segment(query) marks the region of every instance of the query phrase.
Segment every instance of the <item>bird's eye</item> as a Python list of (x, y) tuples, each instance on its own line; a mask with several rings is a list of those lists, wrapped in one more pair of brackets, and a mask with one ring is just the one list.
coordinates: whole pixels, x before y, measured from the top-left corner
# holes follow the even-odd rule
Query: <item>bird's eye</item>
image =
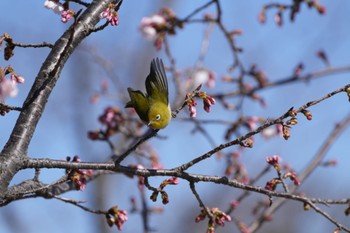
[(161, 117), (158, 113), (155, 118), (155, 120), (158, 120), (156, 121), (160, 120)]

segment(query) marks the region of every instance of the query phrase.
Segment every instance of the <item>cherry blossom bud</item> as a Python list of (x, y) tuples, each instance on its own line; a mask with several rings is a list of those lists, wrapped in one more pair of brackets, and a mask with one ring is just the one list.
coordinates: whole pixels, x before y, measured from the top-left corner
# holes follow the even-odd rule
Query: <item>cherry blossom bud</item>
[(281, 171), (280, 163), (282, 159), (277, 155), (272, 155), (274, 156), (268, 156), (265, 158), (266, 162), (274, 167), (277, 171)]
[(25, 80), (24, 81), (24, 77), (14, 73), (13, 71), (11, 75), (11, 80), (13, 80), (20, 84), (23, 84)]
[(201, 210), (201, 211), (199, 215), (195, 218), (195, 222), (197, 223), (205, 219), (206, 215), (205, 211), (202, 209)]
[(319, 13), (320, 14), (325, 14), (326, 12), (326, 7), (318, 3), (316, 3), (315, 6), (317, 10)]
[(262, 24), (264, 24), (266, 21), (266, 14), (265, 10), (263, 10), (259, 13), (258, 17), (258, 21)]
[(118, 230), (122, 230), (123, 224), (128, 220), (127, 211), (119, 209), (118, 206), (113, 206), (113, 207), (109, 209), (107, 214), (105, 215), (107, 223), (111, 227), (114, 225), (116, 225), (118, 229)]
[(114, 219), (111, 215), (107, 214), (105, 215), (107, 223), (111, 228), (115, 223), (115, 217)]
[(304, 202), (303, 207), (305, 211), (311, 210), (310, 209), (311, 207), (308, 203)]
[(206, 112), (210, 112), (210, 109), (211, 105), (214, 105), (216, 101), (215, 100), (214, 98), (210, 96), (206, 96), (206, 98), (203, 98), (204, 109)]
[(188, 99), (187, 102), (188, 108), (190, 113), (190, 117), (194, 118), (195, 116), (196, 118), (196, 110), (195, 105), (196, 107), (197, 103), (195, 99), (191, 98), (192, 99)]
[(169, 203), (169, 199), (168, 194), (164, 191), (162, 191), (161, 194), (162, 203), (165, 205)]
[(310, 111), (306, 110), (302, 110), (303, 111), (301, 111), (303, 115), (304, 113), (304, 115), (307, 119), (308, 120), (312, 120), (312, 115)]
[(326, 54), (323, 50), (319, 50), (317, 53), (317, 57), (321, 59), (326, 65), (330, 65), (329, 62), (328, 58)]
[(283, 177), (285, 178), (289, 178), (292, 182), (293, 180), (294, 185), (298, 186), (302, 183), (301, 182), (297, 176), (298, 175), (294, 172), (289, 172), (285, 173)]
[(265, 186), (266, 191), (267, 190), (274, 191), (279, 183), (281, 183), (281, 180), (277, 178), (273, 178), (273, 179), (267, 182)]
[(71, 10), (66, 10), (62, 12), (61, 15), (61, 20), (64, 24), (65, 23), (72, 19), (75, 14), (75, 12)]
[(284, 139), (287, 140), (288, 140), (291, 135), (290, 131), (288, 126), (284, 125), (283, 126), (282, 131)]
[(296, 125), (298, 122), (297, 118), (293, 118), (295, 117), (292, 118), (287, 121), (286, 122), (287, 125)]
[(168, 179), (167, 178), (166, 183), (171, 185), (175, 185), (179, 184), (179, 182), (178, 177), (173, 177)]
[(300, 76), (300, 75), (304, 68), (304, 64), (303, 63), (299, 63), (297, 67), (294, 69), (294, 73), (296, 76)]
[(296, 117), (297, 115), (297, 111), (292, 108), (290, 110), (289, 108), (288, 115), (291, 117)]
[(254, 141), (252, 137), (249, 138), (244, 141), (244, 147), (252, 148), (254, 143)]
[(100, 15), (100, 18), (106, 18), (106, 19), (111, 25), (112, 26), (117, 26), (119, 23), (118, 13), (115, 8), (115, 6), (114, 4), (110, 4)]
[(277, 25), (281, 27), (283, 25), (282, 12), (280, 11), (275, 15), (274, 19)]
[(154, 202), (156, 202), (159, 192), (158, 191), (154, 191), (150, 197), (150, 199)]

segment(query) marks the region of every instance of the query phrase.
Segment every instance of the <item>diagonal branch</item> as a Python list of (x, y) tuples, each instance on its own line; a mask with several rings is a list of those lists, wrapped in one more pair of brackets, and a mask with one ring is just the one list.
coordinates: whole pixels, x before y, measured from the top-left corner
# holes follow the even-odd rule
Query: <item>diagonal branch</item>
[(0, 155), (0, 169), (1, 173), (0, 180), (0, 197), (4, 194), (13, 176), (20, 168), (21, 164), (21, 160), (27, 156), (27, 150), (34, 132), (43, 112), (49, 97), (59, 77), (60, 73), (69, 57), (84, 38), (90, 34), (90, 30), (98, 23), (100, 19), (99, 15), (107, 6), (112, 0), (99, 0), (93, 2), (68, 30), (58, 39), (42, 66), (28, 95), (23, 105), (23, 107), (12, 132), (7, 142)]
[[(341, 134), (350, 124), (350, 115), (348, 115), (341, 123), (337, 124), (335, 128), (328, 137), (314, 157), (301, 173), (297, 177), (302, 181), (306, 179), (317, 167), (335, 141)], [(250, 225), (249, 229), (253, 232), (259, 229), (265, 221), (264, 217), (271, 214), (275, 212), (285, 203), (286, 199), (279, 199), (274, 201), (272, 205), (263, 213), (262, 213), (261, 217), (257, 219)], [(291, 193), (295, 192), (297, 188), (296, 186), (290, 188)], [(314, 203), (323, 203), (319, 200), (314, 200), (310, 199)], [(316, 205), (310, 206), (318, 212)], [(340, 204), (348, 203), (347, 200), (343, 200)], [(325, 202), (328, 203), (334, 203), (332, 202)]]

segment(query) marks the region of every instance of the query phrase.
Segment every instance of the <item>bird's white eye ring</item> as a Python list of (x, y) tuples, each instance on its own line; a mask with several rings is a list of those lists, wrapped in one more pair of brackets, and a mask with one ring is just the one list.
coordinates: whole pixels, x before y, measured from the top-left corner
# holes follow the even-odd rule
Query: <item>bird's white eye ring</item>
[(155, 118), (155, 120), (158, 120), (156, 121), (160, 120), (161, 117), (158, 113)]

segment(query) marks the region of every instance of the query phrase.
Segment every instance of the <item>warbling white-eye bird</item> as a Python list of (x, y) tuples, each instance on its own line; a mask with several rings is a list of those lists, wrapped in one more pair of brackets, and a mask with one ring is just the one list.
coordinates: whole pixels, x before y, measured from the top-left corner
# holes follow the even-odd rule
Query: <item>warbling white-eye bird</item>
[(146, 94), (139, 90), (134, 90), (131, 88), (127, 89), (131, 100), (124, 106), (127, 108), (134, 108), (140, 119), (144, 122), (150, 127), (154, 129), (161, 129), (167, 126), (171, 119), (171, 112), (169, 104), (168, 89), (168, 84), (164, 67), (162, 60), (158, 58), (152, 60), (150, 67), (150, 72), (146, 79), (145, 83), (146, 89)]

